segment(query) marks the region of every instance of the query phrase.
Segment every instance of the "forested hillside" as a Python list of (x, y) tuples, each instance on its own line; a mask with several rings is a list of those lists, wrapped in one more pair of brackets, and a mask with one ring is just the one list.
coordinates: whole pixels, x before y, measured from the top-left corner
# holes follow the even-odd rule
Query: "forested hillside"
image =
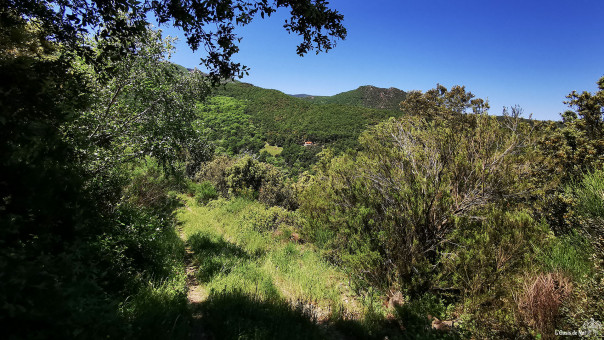
[(400, 103), (405, 100), (406, 94), (404, 91), (394, 88), (385, 89), (367, 85), (368, 86), (362, 86), (354, 90), (349, 91), (337, 94), (333, 96), (305, 96), (302, 98), (313, 103), (322, 104), (341, 104), (351, 106), (357, 106), (369, 108), (385, 109), (398, 111)]
[[(331, 97), (322, 97), (321, 102), (316, 102), (320, 105), (310, 105), (308, 101), (290, 96), (276, 90), (269, 90), (256, 87), (250, 84), (236, 82), (227, 84), (216, 91), (218, 95), (242, 100), (245, 104), (245, 110), (262, 129), (266, 136), (269, 143), (281, 145), (291, 141), (301, 144), (306, 140), (316, 141), (322, 144), (355, 140), (365, 128), (387, 118), (401, 115), (398, 107), (400, 100), (396, 102), (394, 109), (384, 110), (374, 107), (374, 103), (357, 101), (348, 101), (344, 96), (349, 92)], [(389, 108), (393, 106), (388, 103)]]
[[(219, 157), (202, 165), (195, 179), (201, 186), (197, 194), (199, 202), (209, 202), (215, 197), (243, 197), (290, 210), (274, 210), (268, 219), (261, 219), (261, 229), (280, 235), (286, 231), (291, 241), (312, 245), (331, 263), (344, 270), (351, 279), (352, 288), (363, 301), (365, 312), (350, 318), (358, 323), (352, 327), (341, 314), (332, 318), (335, 333), (353, 337), (432, 338), (553, 338), (555, 329), (581, 328), (591, 315), (600, 316), (604, 309), (602, 294), (603, 219), (601, 215), (604, 154), (602, 96), (604, 92), (604, 81), (602, 77), (597, 94), (572, 92), (568, 98), (572, 110), (564, 113), (562, 122), (541, 122), (524, 118), (520, 107), (505, 108), (502, 115), (490, 116), (488, 102), (475, 97), (461, 85), (448, 89), (441, 85), (427, 92), (411, 91), (400, 105), (405, 114), (368, 126), (358, 138), (357, 147), (335, 152), (327, 144), (309, 171), (293, 178), (287, 164), (266, 164), (261, 157)], [(273, 95), (294, 103), (291, 107), (305, 107), (295, 98), (287, 98), (275, 90)], [(375, 306), (375, 296), (385, 303), (381, 306)], [(251, 217), (250, 224), (260, 223)]]
[[(366, 128), (390, 117), (398, 117), (402, 114), (398, 106), (404, 95), (403, 91), (392, 89), (379, 89), (372, 87), (364, 87), (332, 97), (323, 97), (312, 100), (302, 99), (287, 95), (279, 91), (263, 89), (249, 84), (238, 82), (230, 82), (218, 88), (209, 103), (201, 105), (201, 116), (206, 128), (222, 130), (221, 135), (211, 134), (212, 139), (219, 140), (218, 144), (230, 143), (226, 148), (231, 155), (246, 151), (258, 154), (264, 145), (258, 138), (270, 144), (285, 148), (280, 159), (295, 173), (307, 169), (317, 160), (316, 155), (324, 147), (330, 147), (338, 153), (350, 149), (358, 149), (357, 139)], [(218, 115), (228, 116), (238, 121), (211, 120)], [(305, 141), (314, 142), (312, 147), (302, 147)], [(250, 132), (243, 132), (240, 128), (247, 125)], [(395, 109), (376, 108), (380, 106), (395, 107)], [(276, 164), (282, 164), (280, 160), (271, 160)], [(375, 97), (364, 97), (368, 92)], [(245, 115), (244, 119), (237, 119), (241, 114)]]

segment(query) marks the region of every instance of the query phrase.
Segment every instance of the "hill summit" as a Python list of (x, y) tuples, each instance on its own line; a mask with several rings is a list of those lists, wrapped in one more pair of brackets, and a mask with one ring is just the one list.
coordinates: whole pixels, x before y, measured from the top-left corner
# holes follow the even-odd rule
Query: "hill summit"
[(398, 110), (400, 102), (405, 100), (406, 96), (406, 92), (393, 87), (387, 88), (383, 88), (368, 85), (349, 91), (340, 93), (333, 96), (322, 96), (300, 95), (295, 95), (296, 97), (304, 99), (317, 104), (335, 104), (355, 106), (379, 109)]

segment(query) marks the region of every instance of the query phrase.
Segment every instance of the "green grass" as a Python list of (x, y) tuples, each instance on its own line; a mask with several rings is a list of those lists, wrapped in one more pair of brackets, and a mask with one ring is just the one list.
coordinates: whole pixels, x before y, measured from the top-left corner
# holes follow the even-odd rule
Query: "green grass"
[(269, 153), (272, 157), (279, 155), (283, 150), (283, 148), (281, 147), (276, 146), (272, 146), (268, 143), (266, 143), (263, 149), (260, 150), (260, 154), (263, 151), (265, 151)]
[[(271, 339), (276, 338), (299, 339), (349, 338), (360, 339), (382, 339), (386, 336), (391, 339), (416, 338), (414, 334), (402, 334), (399, 324), (386, 318), (387, 311), (382, 306), (383, 297), (376, 294), (362, 298), (351, 291), (348, 278), (341, 269), (329, 264), (312, 244), (295, 242), (293, 234), (299, 232), (294, 212), (265, 207), (262, 203), (242, 198), (218, 199), (200, 207), (193, 198), (183, 197), (187, 205), (177, 212), (185, 239), (194, 253), (194, 262), (198, 266), (197, 277), (208, 297), (195, 308), (204, 316), (201, 320), (204, 328), (214, 336), (221, 339)], [(429, 330), (419, 338), (438, 338)]]
[(189, 198), (187, 202), (188, 207), (180, 210), (179, 218), (183, 223), (183, 233), (196, 255), (196, 260), (200, 267), (198, 277), (211, 290), (241, 291), (267, 298), (281, 298), (292, 301), (307, 300), (325, 309), (340, 304), (342, 296), (349, 295), (347, 286), (338, 284), (348, 281), (346, 276), (336, 268), (326, 262), (312, 246), (295, 243), (283, 238), (283, 235), (291, 235), (291, 227), (286, 225), (276, 227), (278, 231), (259, 231), (254, 220), (257, 216), (265, 216), (268, 209), (258, 202), (238, 198), (229, 201), (222, 199), (216, 200), (205, 206), (199, 206)]
[(188, 335), (188, 328), (190, 320), (190, 313), (187, 304), (187, 295), (184, 275), (180, 275), (160, 282), (155, 282), (151, 281), (146, 284), (133, 296), (126, 301), (122, 307), (122, 313), (129, 319), (132, 330), (137, 338), (156, 338), (185, 339)]
[(203, 315), (212, 315), (202, 320), (204, 324), (217, 338), (248, 338), (261, 339), (281, 337), (299, 339), (330, 338), (328, 334), (334, 330), (318, 325), (317, 320), (326, 321), (344, 315), (360, 315), (363, 311), (362, 303), (352, 295), (347, 285), (348, 280), (344, 273), (324, 260), (312, 245), (295, 243), (289, 239), (294, 227), (277, 221), (274, 228), (259, 228), (256, 220), (267, 216), (269, 209), (256, 201), (239, 198), (229, 200), (219, 199), (200, 207), (193, 198), (185, 198), (187, 205), (178, 212), (184, 236), (194, 254), (194, 260), (199, 269), (196, 274), (205, 291), (209, 292), (207, 300), (198, 306)]

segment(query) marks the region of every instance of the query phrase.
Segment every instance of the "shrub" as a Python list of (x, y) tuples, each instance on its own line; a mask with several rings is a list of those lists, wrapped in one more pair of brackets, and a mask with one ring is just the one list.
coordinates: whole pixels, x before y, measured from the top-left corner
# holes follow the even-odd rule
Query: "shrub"
[(195, 176), (195, 181), (199, 182), (208, 181), (212, 183), (215, 188), (223, 197), (227, 197), (229, 193), (229, 188), (227, 184), (227, 170), (235, 163), (236, 159), (225, 156), (219, 156), (208, 162), (201, 165), (199, 172)]
[(431, 321), (428, 316), (432, 316), (442, 320), (447, 319), (447, 308), (442, 300), (432, 294), (428, 293), (401, 305), (395, 307), (396, 314), (399, 319), (401, 319), (405, 327), (405, 329), (416, 334), (421, 334), (428, 339), (429, 335), (434, 332), (431, 329)]
[(218, 193), (212, 184), (208, 181), (204, 181), (194, 185), (195, 191), (195, 195), (196, 199), (199, 204), (205, 204), (211, 200), (218, 198)]
[(523, 285), (523, 291), (516, 297), (516, 301), (519, 312), (522, 318), (529, 326), (537, 331), (545, 338), (555, 338), (554, 333), (556, 321), (559, 315), (559, 311), (563, 302), (570, 294), (572, 289), (572, 285), (569, 279), (561, 274), (557, 273), (550, 273), (546, 274), (540, 274), (526, 278)]
[(250, 218), (252, 224), (255, 230), (263, 232), (264, 231), (274, 231), (280, 229), (289, 229), (287, 228), (300, 229), (302, 226), (303, 222), (301, 218), (297, 213), (289, 211), (281, 207), (271, 207), (265, 210), (262, 210)]
[(202, 166), (200, 171), (196, 177), (196, 181), (207, 181), (211, 182), (219, 193), (224, 197), (233, 196), (240, 196), (252, 199), (257, 199), (266, 204), (273, 206), (277, 205), (294, 210), (297, 206), (293, 190), (287, 182), (283, 174), (275, 167), (269, 164), (259, 162), (250, 156), (245, 156), (238, 159), (223, 157), (218, 157), (212, 161)]
[[(505, 117), (502, 124), (493, 117), (482, 115), (464, 115), (453, 113), (446, 119), (414, 117), (405, 117), (399, 120), (392, 119), (367, 131), (360, 138), (361, 151), (323, 161), (316, 167), (317, 175), (305, 186), (300, 196), (301, 208), (315, 230), (332, 229), (335, 236), (330, 244), (355, 270), (359, 276), (386, 290), (390, 284), (404, 285), (409, 289), (421, 293), (430, 287), (433, 276), (437, 273), (443, 248), (451, 241), (452, 234), (457, 227), (455, 220), (461, 218), (480, 220), (486, 208), (496, 204), (507, 207), (523, 200), (530, 188), (528, 183), (529, 169), (526, 165), (529, 160), (530, 127), (520, 122), (517, 116)], [(368, 268), (364, 265), (370, 257), (373, 264)]]
[(600, 256), (600, 260), (603, 259), (602, 254), (604, 254), (604, 169), (600, 169), (586, 174), (577, 182), (570, 185), (566, 188), (566, 194), (573, 198), (574, 208), (574, 212), (578, 217), (581, 228), (580, 230), (591, 242), (598, 251), (597, 252)]
[(505, 212), (499, 209), (494, 209), (484, 213), (480, 219), (464, 218), (457, 220), (457, 227), (452, 235), (450, 245), (444, 250), (439, 275), (435, 281), (435, 286), (452, 287), (458, 289), (466, 296), (477, 296), (488, 292), (494, 301), (507, 293), (503, 292), (510, 289), (501, 282), (505, 279), (522, 273), (531, 265), (531, 261), (534, 257), (534, 250), (544, 246), (544, 237), (550, 235), (546, 224), (534, 221), (526, 211), (517, 211)]
[(129, 176), (130, 182), (122, 189), (123, 203), (129, 204), (139, 208), (148, 210), (161, 215), (161, 217), (166, 218), (170, 216), (179, 203), (172, 190), (181, 190), (186, 184), (185, 180), (177, 175), (170, 175), (163, 170), (155, 159), (148, 157), (144, 161), (134, 166), (133, 170), (126, 172), (125, 177)]

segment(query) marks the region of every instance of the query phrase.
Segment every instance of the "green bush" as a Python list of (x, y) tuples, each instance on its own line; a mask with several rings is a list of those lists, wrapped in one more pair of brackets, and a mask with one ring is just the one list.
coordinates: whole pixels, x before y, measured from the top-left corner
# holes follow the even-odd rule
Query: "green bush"
[(250, 222), (254, 229), (258, 231), (274, 231), (280, 229), (287, 229), (289, 228), (299, 230), (303, 224), (302, 218), (295, 212), (289, 211), (281, 207), (271, 207), (267, 209), (259, 211), (256, 215), (250, 217)]
[(277, 205), (294, 210), (297, 206), (294, 193), (283, 174), (274, 166), (266, 163), (262, 163), (250, 156), (246, 156), (239, 158), (231, 158), (222, 156), (215, 159), (211, 162), (207, 163), (202, 166), (200, 171), (196, 176), (196, 181), (209, 181), (223, 197), (236, 196), (241, 196), (250, 199), (256, 199), (268, 205), (275, 206)]
[(218, 198), (218, 193), (213, 185), (208, 181), (202, 181), (204, 182), (193, 184), (194, 188), (195, 196), (196, 199), (199, 204), (205, 204), (214, 199)]
[(566, 189), (566, 195), (570, 197), (572, 206), (571, 215), (576, 215), (580, 227), (578, 231), (582, 233), (592, 244), (599, 255), (600, 260), (604, 260), (604, 221), (604, 169), (600, 169), (586, 174), (578, 181), (569, 185)]
[[(428, 316), (436, 317), (440, 320), (445, 320), (450, 317), (448, 309), (442, 299), (435, 295), (430, 293), (427, 293), (417, 298), (411, 300), (401, 305), (395, 307), (396, 316), (401, 320), (408, 332), (419, 335), (421, 334), (423, 338), (434, 338), (439, 333), (431, 329), (431, 321)], [(450, 338), (454, 338), (452, 333)]]
[(320, 161), (315, 170), (317, 174), (303, 186), (300, 196), (301, 209), (311, 224), (309, 229), (319, 231), (330, 228), (335, 236), (329, 244), (347, 267), (354, 269), (359, 277), (383, 289), (395, 284), (420, 293), (430, 288), (434, 275), (438, 273), (440, 259), (457, 226), (456, 220), (460, 218), (482, 219), (485, 207), (500, 205), (513, 208), (530, 191), (528, 166), (530, 149), (523, 147), (528, 141), (528, 126), (519, 122), (518, 117), (506, 117), (509, 126), (500, 124), (496, 118), (485, 115), (463, 115), (452, 113), (446, 118), (405, 117), (399, 120), (392, 119), (368, 130), (359, 139), (362, 151)]
[(584, 237), (574, 231), (572, 234), (562, 236), (551, 239), (548, 245), (542, 248), (537, 250), (538, 260), (542, 265), (545, 272), (561, 272), (569, 276), (576, 282), (585, 281), (592, 274), (594, 267), (590, 254), (592, 253), (591, 245)]
[(202, 164), (199, 171), (195, 176), (195, 181), (200, 182), (207, 181), (211, 182), (220, 195), (227, 197), (229, 193), (229, 188), (227, 184), (227, 170), (235, 163), (236, 159), (225, 156), (217, 156), (212, 161)]
[(499, 298), (498, 294), (505, 294), (501, 291), (509, 289), (501, 283), (509, 278), (521, 274), (531, 266), (535, 257), (535, 252), (544, 247), (546, 238), (550, 235), (547, 225), (534, 221), (528, 213), (522, 210), (506, 212), (499, 209), (494, 209), (485, 213), (482, 219), (462, 218), (457, 221), (457, 227), (451, 237), (450, 245), (443, 252), (441, 269), (436, 282), (444, 287), (454, 287), (460, 290), (465, 296), (477, 296), (488, 292), (495, 299)]

